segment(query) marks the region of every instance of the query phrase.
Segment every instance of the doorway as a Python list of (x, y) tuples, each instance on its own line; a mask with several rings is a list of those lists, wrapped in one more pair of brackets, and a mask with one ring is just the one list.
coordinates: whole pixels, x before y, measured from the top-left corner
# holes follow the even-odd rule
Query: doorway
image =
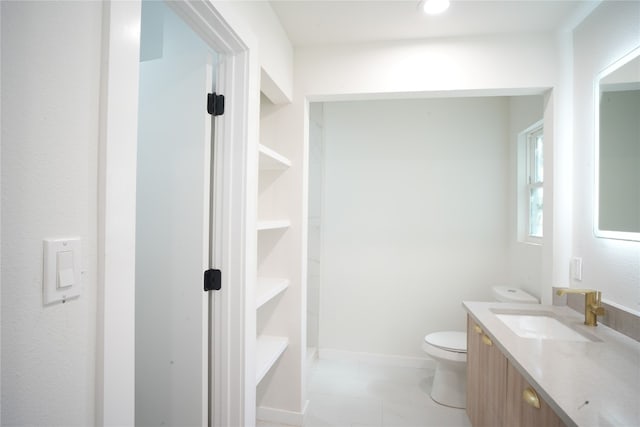
[[(104, 2), (104, 57), (102, 78), (104, 93), (101, 116), (99, 169), (98, 274), (99, 283), (96, 376), (96, 425), (135, 425), (135, 300), (136, 170), (137, 164), (140, 20), (141, 1)], [(216, 245), (214, 253), (214, 266), (222, 270), (221, 289), (214, 297), (209, 328), (215, 326), (215, 340), (212, 344), (213, 362), (208, 374), (216, 377), (210, 382), (216, 390), (210, 394), (210, 421), (211, 426), (244, 425), (246, 419), (254, 419), (255, 404), (251, 404), (254, 385), (246, 374), (245, 346), (252, 340), (247, 337), (245, 323), (245, 283), (247, 272), (247, 250), (243, 237), (247, 230), (247, 202), (249, 194), (245, 175), (252, 165), (246, 151), (255, 143), (253, 134), (247, 131), (251, 126), (250, 113), (254, 101), (251, 95), (259, 90), (257, 56), (250, 54), (254, 42), (247, 31), (239, 31), (229, 24), (225, 13), (206, 0), (165, 3), (220, 55), (217, 79), (217, 86), (226, 99), (225, 114), (217, 118), (216, 129), (219, 154), (216, 166), (216, 181), (224, 184), (216, 195)], [(138, 292), (138, 298), (153, 298), (153, 294), (141, 296)]]
[(209, 424), (209, 391), (210, 341), (209, 314), (212, 297), (203, 290), (203, 272), (209, 268), (211, 242), (214, 236), (211, 231), (212, 153), (215, 149), (214, 119), (207, 113), (207, 93), (214, 92), (218, 54), (163, 2), (145, 0), (142, 4), (140, 56), (136, 209), (135, 390), (135, 425), (166, 425), (203, 426)]

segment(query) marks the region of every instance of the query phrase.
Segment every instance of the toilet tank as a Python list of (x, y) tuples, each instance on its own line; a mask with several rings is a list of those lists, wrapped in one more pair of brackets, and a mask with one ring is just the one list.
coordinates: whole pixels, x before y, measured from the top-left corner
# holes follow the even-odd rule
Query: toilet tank
[(538, 299), (521, 289), (513, 287), (503, 286), (495, 286), (491, 288), (495, 300), (499, 302), (516, 303), (531, 303), (535, 304), (539, 303)]

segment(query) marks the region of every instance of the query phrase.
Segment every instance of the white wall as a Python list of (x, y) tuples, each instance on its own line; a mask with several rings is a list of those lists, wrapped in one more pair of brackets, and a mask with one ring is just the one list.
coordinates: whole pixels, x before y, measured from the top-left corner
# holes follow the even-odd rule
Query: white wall
[(403, 356), (422, 357), (421, 343), (425, 333), (441, 330), (465, 330), (465, 317), (461, 300), (489, 300), (489, 286), (508, 284), (509, 212), (509, 103), (506, 97), (325, 103), (325, 162), (321, 315), (320, 324), (320, 348), (325, 348)]
[(483, 36), (397, 42), (385, 42), (365, 44), (301, 48), (297, 49), (295, 58), (296, 96), (342, 96), (345, 100), (368, 94), (408, 94), (430, 91), (453, 91), (522, 88), (548, 88), (553, 86), (556, 78), (555, 41), (551, 35), (537, 34), (514, 36)]
[(632, 50), (640, 45), (640, 2), (603, 2), (574, 32), (574, 213), (573, 219), (574, 233), (573, 254), (583, 258), (583, 282), (572, 282), (572, 286), (600, 289), (604, 299), (640, 313), (640, 242), (620, 241), (608, 239), (595, 238), (593, 230), (594, 182), (594, 146), (595, 142), (594, 127), (594, 79), (599, 72)]
[[(517, 177), (519, 172), (517, 168), (518, 164), (518, 134), (543, 118), (543, 96), (538, 96), (509, 97), (509, 147), (510, 157), (509, 161), (510, 175), (509, 198), (509, 268), (512, 285), (520, 287), (540, 299), (543, 285), (542, 265), (543, 246), (521, 242), (518, 238), (518, 198)], [(551, 167), (548, 163), (545, 167)]]
[(234, 1), (224, 0), (222, 1), (213, 1), (215, 6), (235, 28), (243, 33), (250, 32), (256, 35), (257, 45), (251, 47), (259, 50), (261, 73), (261, 89), (273, 103), (280, 103), (289, 102), (293, 96), (293, 48), (275, 13), (267, 1)]
[[(96, 279), (98, 103), (100, 83), (101, 27), (102, 4), (93, 2), (2, 2), (2, 272), (2, 425), (94, 425), (96, 330)], [(42, 303), (42, 240), (47, 237), (81, 236), (83, 246), (83, 289), (80, 298), (45, 307)]]

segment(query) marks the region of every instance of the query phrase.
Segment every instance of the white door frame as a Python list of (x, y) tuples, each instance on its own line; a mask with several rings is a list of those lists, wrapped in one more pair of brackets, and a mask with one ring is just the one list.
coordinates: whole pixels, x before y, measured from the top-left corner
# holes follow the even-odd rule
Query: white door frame
[[(96, 368), (96, 426), (135, 426), (135, 247), (137, 126), (141, 1), (105, 1), (103, 12), (103, 55), (99, 154), (98, 247), (98, 294)], [(215, 336), (213, 376), (215, 385), (211, 425), (246, 425), (255, 409), (247, 404), (247, 386), (253, 384), (245, 373), (247, 362), (245, 323), (246, 302), (245, 285), (251, 271), (247, 256), (247, 226), (251, 219), (251, 199), (247, 197), (247, 176), (253, 162), (250, 148), (258, 138), (250, 129), (257, 129), (253, 113), (253, 94), (259, 94), (259, 67), (256, 54), (247, 47), (254, 44), (240, 38), (213, 5), (205, 0), (184, 0), (169, 4), (221, 57), (216, 88), (226, 97), (226, 111), (217, 131), (224, 166), (221, 175), (224, 184), (218, 196), (222, 224), (217, 232), (218, 266), (223, 272), (223, 289), (214, 298), (212, 325)]]

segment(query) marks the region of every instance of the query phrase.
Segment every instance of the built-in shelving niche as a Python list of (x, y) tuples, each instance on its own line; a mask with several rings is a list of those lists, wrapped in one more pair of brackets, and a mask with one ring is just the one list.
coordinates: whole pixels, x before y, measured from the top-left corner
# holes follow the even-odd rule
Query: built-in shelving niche
[[(263, 238), (271, 243), (258, 245), (258, 259), (263, 263), (268, 263), (278, 244), (279, 235), (286, 232), (290, 225), (278, 189), (278, 181), (280, 177), (291, 165), (289, 159), (267, 146), (260, 144), (258, 148), (259, 156), (259, 189), (257, 230), (259, 243)], [(285, 352), (289, 343), (289, 338), (285, 336), (277, 336), (258, 333), (256, 347), (256, 385), (258, 385)], [(271, 269), (259, 267), (256, 283), (256, 310), (259, 310), (287, 290), (290, 280), (285, 277), (272, 277), (263, 273)], [(257, 316), (258, 321), (257, 330), (261, 331), (260, 319), (273, 314), (269, 311)], [(278, 310), (277, 305), (269, 310)], [(272, 233), (279, 234), (274, 237)]]

